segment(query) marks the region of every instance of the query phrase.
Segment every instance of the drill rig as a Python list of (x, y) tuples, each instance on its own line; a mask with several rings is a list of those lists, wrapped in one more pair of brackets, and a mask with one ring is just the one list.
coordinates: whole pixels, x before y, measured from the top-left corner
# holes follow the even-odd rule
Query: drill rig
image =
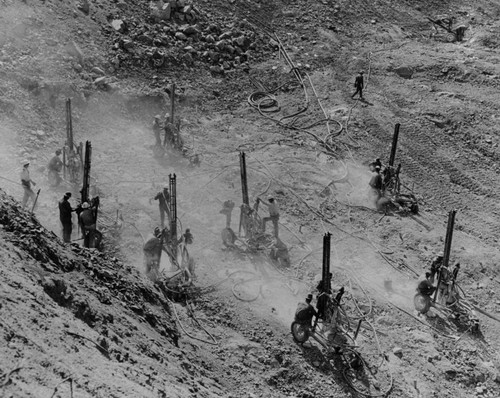
[(401, 188), (403, 185), (400, 180), (401, 164), (396, 167), (395, 164), (395, 160), (399, 134), (400, 125), (398, 122), (395, 126), (392, 143), (390, 156), (388, 165), (382, 165), (381, 173), (383, 178), (382, 197), (396, 209), (405, 213), (417, 214), (419, 210), (418, 202), (416, 196), (408, 189), (409, 192), (402, 192)]
[(71, 99), (66, 99), (66, 142), (63, 151), (63, 174), (65, 179), (70, 181), (73, 184), (78, 184), (81, 179), (84, 166), (83, 153), (83, 144), (81, 141), (77, 146), (74, 142), (72, 119)]
[(263, 221), (259, 214), (259, 200), (256, 200), (252, 206), (250, 205), (246, 164), (246, 156), (244, 152), (239, 152), (240, 167), (240, 173), (242, 192), (242, 203), (240, 207), (240, 215), (238, 233), (237, 235), (231, 228), (231, 217), (235, 204), (230, 200), (224, 202), (223, 207), (220, 213), (226, 216), (226, 226), (221, 233), (223, 243), (226, 247), (236, 249), (245, 252), (253, 253), (269, 249), (268, 256), (282, 266), (290, 266), (290, 259), (287, 246), (280, 239), (263, 232)]
[(452, 271), (449, 268), (452, 240), (456, 214), (456, 210), (449, 211), (443, 257), (436, 260), (432, 263), (430, 272), (426, 272), (426, 281), (420, 283), (417, 289), (417, 293), (414, 297), (414, 305), (416, 310), (422, 314), (426, 314), (432, 306), (447, 318), (456, 322), (458, 326), (467, 328), (473, 332), (479, 331), (479, 320), (476, 315), (475, 310), (482, 312), (465, 298), (465, 293), (458, 284), (457, 279), (460, 268), (460, 264), (456, 263)]

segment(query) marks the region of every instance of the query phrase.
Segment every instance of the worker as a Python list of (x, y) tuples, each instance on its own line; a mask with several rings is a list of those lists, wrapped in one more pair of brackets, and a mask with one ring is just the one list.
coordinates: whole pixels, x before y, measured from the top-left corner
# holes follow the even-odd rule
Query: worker
[(265, 233), (266, 225), (267, 221), (272, 221), (274, 228), (274, 234), (275, 238), (278, 238), (278, 229), (279, 213), (279, 209), (276, 201), (272, 196), (268, 196), (268, 203), (263, 202), (259, 197), (258, 201), (268, 207), (269, 213), (269, 217), (264, 217), (262, 221), (262, 227), (263, 233)]
[(378, 202), (382, 198), (383, 194), (382, 190), (383, 186), (382, 177), (380, 173), (380, 166), (375, 166), (374, 171), (371, 178), (369, 182), (369, 184), (371, 188), (372, 199), (374, 203), (377, 208), (378, 211), (379, 209), (380, 211)]
[(83, 209), (79, 215), (80, 227), (81, 225), (84, 242), (84, 247), (90, 247), (91, 234), (96, 230), (96, 224), (95, 217), (93, 211), (88, 202), (84, 202), (81, 207)]
[(429, 279), (432, 284), (435, 280), (435, 276), (438, 272), (440, 268), (443, 264), (444, 252), (440, 251), (436, 255), (432, 261), (431, 264), (430, 274)]
[(295, 314), (295, 321), (301, 324), (306, 325), (310, 327), (312, 326), (312, 321), (313, 317), (317, 317), (318, 315), (317, 311), (314, 308), (311, 303), (313, 298), (313, 294), (308, 294), (304, 302), (299, 302)]
[(169, 205), (170, 199), (170, 194), (168, 188), (169, 187), (164, 187), (162, 191), (158, 192), (154, 198), (152, 199), (160, 201), (159, 202), (159, 207), (161, 226), (162, 229), (165, 228), (165, 215), (166, 213), (169, 220), (169, 222), (171, 222), (171, 218)]
[(291, 262), (288, 248), (287, 247), (281, 240), (282, 239), (277, 238), (275, 244), (272, 246), (269, 254), (270, 258), (276, 261), (283, 266), (287, 267), (290, 266), (290, 262)]
[(169, 113), (165, 114), (164, 135), (164, 140), (163, 145), (165, 146), (168, 144), (169, 147), (172, 148), (174, 147), (175, 135), (175, 128), (172, 122), (171, 123), (171, 118)]
[(66, 244), (71, 242), (72, 226), (72, 212), (76, 210), (71, 207), (69, 200), (72, 196), (71, 192), (66, 192), (63, 197), (63, 199), (59, 201), (59, 206), (60, 220), (62, 225), (62, 229), (63, 240)]
[(379, 158), (378, 158), (369, 164), (369, 168), (371, 172), (374, 172), (376, 167), (378, 166), (380, 169), (382, 166), (382, 164)]
[(355, 79), (355, 81), (354, 86), (356, 90), (352, 97), (353, 99), (359, 92), (359, 96), (361, 100), (363, 99), (362, 90), (363, 92), (364, 84), (364, 80), (363, 76), (364, 72), (362, 71), (360, 71), (358, 75)]
[(159, 264), (161, 256), (162, 244), (162, 238), (161, 240), (162, 231), (157, 226), (154, 231), (154, 236), (147, 240), (143, 247), (143, 251), (145, 260), (146, 274), (148, 277), (154, 281), (156, 281), (158, 277), (158, 273), (160, 264)]
[(421, 294), (429, 297), (433, 294), (436, 289), (433, 285), (430, 279), (431, 278), (431, 274), (430, 272), (426, 272), (425, 276), (427, 277), (419, 283), (417, 288), (417, 292)]
[(31, 188), (31, 183), (36, 187), (36, 183), (32, 180), (30, 176), (29, 167), (30, 163), (26, 160), (27, 161), (23, 161), (23, 168), (20, 174), (21, 183), (23, 187), (24, 193), (22, 204), (23, 208), (26, 207), (27, 203), (30, 197), (34, 205), (36, 200), (36, 195)]
[(153, 130), (155, 137), (156, 143), (154, 144), (158, 147), (161, 147), (161, 133), (162, 129), (160, 119), (160, 115), (157, 115), (154, 117)]
[(53, 187), (57, 187), (62, 180), (60, 174), (63, 164), (59, 156), (61, 155), (61, 150), (59, 149), (55, 151), (55, 156), (49, 161), (48, 166), (48, 177), (49, 185)]

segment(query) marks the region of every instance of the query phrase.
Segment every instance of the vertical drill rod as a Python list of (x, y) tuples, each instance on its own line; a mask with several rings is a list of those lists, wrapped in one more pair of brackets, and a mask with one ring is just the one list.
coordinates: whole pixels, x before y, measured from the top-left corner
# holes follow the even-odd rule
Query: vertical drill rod
[(239, 155), (240, 159), (240, 165), (241, 181), (242, 189), (243, 203), (247, 205), (249, 205), (248, 187), (247, 181), (246, 162), (245, 157), (245, 153), (241, 151)]
[(90, 177), (91, 163), (91, 159), (92, 147), (90, 141), (86, 141), (85, 150), (84, 172), (83, 175), (83, 184), (81, 192), (81, 203), (87, 202), (90, 200), (89, 193)]
[(172, 251), (175, 259), (177, 256), (177, 217), (176, 194), (176, 173), (169, 175), (170, 198), (170, 202), (171, 224), (170, 228), (172, 247)]
[(66, 111), (67, 131), (67, 144), (70, 151), (71, 153), (73, 150), (73, 139), (72, 120), (71, 101), (72, 100), (68, 98), (66, 101)]
[(395, 126), (393, 137), (392, 145), (391, 148), (391, 152), (389, 162), (389, 166), (394, 166), (394, 164), (396, 152), (398, 140), (400, 125), (398, 122)]
[(323, 252), (322, 275), (322, 283), (323, 291), (327, 293), (331, 291), (330, 268), (330, 253), (331, 233), (324, 233), (323, 242)]

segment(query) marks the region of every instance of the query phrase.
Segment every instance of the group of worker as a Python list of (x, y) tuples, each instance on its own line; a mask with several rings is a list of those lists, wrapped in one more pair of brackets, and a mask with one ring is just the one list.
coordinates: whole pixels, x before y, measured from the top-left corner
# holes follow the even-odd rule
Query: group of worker
[(418, 283), (417, 292), (425, 296), (431, 297), (436, 292), (436, 301), (444, 305), (451, 305), (456, 301), (454, 285), (456, 278), (460, 268), (460, 263), (455, 263), (453, 270), (450, 270), (448, 266), (444, 262), (444, 253), (440, 251), (431, 263), (430, 271), (425, 273), (425, 279)]
[[(165, 116), (165, 121), (162, 123), (160, 115), (155, 115), (152, 129), (155, 137), (155, 146), (163, 148), (168, 145), (171, 148), (176, 149), (182, 151), (184, 148), (184, 143), (180, 134), (180, 122), (179, 118), (174, 124), (174, 122), (168, 113)], [(162, 132), (164, 137), (162, 143)]]
[[(320, 281), (317, 287), (316, 308), (312, 305), (313, 293), (308, 294), (304, 302), (299, 303), (296, 309), (295, 316), (295, 321), (310, 328), (315, 328), (318, 321), (323, 320), (325, 336), (329, 341), (338, 343), (342, 333), (342, 322), (339, 307), (345, 291), (344, 287), (339, 288), (334, 297), (331, 287), (332, 272), (328, 274), (329, 281)], [(315, 320), (313, 324), (313, 317)]]
[(369, 184), (371, 191), (372, 200), (378, 211), (384, 211), (385, 207), (391, 200), (385, 197), (386, 190), (389, 190), (395, 187), (396, 183), (395, 179), (397, 176), (398, 171), (392, 166), (384, 166), (378, 157), (377, 159), (369, 164), (369, 168), (372, 174)]
[(89, 248), (90, 244), (91, 235), (97, 233), (96, 226), (96, 220), (94, 208), (87, 202), (82, 203), (80, 206), (73, 208), (69, 202), (72, 195), (72, 192), (66, 192), (63, 197), (59, 202), (58, 206), (59, 206), (60, 221), (62, 225), (62, 229), (63, 241), (66, 243), (71, 243), (71, 239), (73, 226), (72, 212), (76, 212), (78, 218), (78, 222), (82, 233), (82, 238), (84, 241), (84, 246)]

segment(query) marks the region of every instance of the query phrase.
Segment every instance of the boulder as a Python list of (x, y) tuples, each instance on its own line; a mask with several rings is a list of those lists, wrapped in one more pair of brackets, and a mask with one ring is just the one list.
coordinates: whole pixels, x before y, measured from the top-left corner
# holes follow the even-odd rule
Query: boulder
[(210, 72), (214, 75), (223, 75), (224, 73), (224, 69), (220, 66), (211, 66), (210, 68)]
[(393, 71), (401, 77), (407, 79), (411, 79), (414, 72), (414, 70), (410, 67), (404, 66), (402, 66), (395, 69)]
[(180, 32), (176, 32), (175, 37), (178, 40), (183, 40), (183, 41), (187, 40), (187, 36), (184, 33)]
[(93, 67), (90, 71), (98, 75), (103, 76), (105, 75), (105, 73), (101, 68), (97, 67)]
[(159, 10), (159, 19), (162, 20), (170, 20), (171, 18), (172, 11), (172, 7), (170, 3), (167, 3), (162, 6), (161, 10)]
[(126, 24), (123, 20), (119, 19), (115, 19), (111, 21), (111, 26), (118, 32), (122, 33), (126, 32), (127, 29)]
[(148, 45), (152, 45), (153, 43), (153, 39), (147, 34), (144, 33), (136, 37), (136, 40), (140, 42)]
[(219, 36), (219, 40), (231, 39), (229, 38), (231, 38), (233, 34), (232, 31), (227, 31), (223, 33)]
[(189, 35), (193, 35), (201, 33), (200, 32), (197, 26), (193, 25), (191, 25), (185, 24), (187, 25), (182, 25), (179, 29), (182, 33), (189, 36)]

